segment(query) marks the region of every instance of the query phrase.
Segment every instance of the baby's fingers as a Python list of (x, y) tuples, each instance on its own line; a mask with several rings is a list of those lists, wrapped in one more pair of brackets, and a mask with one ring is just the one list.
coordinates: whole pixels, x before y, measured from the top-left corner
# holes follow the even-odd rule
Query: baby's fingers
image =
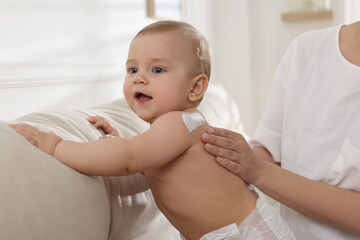
[(97, 116), (90, 116), (88, 119), (89, 122), (93, 124), (104, 119), (103, 117)]
[(102, 137), (104, 138), (115, 138), (115, 136), (108, 134), (107, 134)]
[(39, 129), (33, 126), (26, 124), (10, 124), (9, 126), (13, 128), (16, 132), (23, 136), (31, 143), (36, 146), (38, 145), (36, 139), (36, 137), (40, 131), (39, 130)]
[(93, 124), (95, 128), (105, 128), (103, 129), (111, 127), (111, 125), (108, 120), (102, 117), (98, 116), (93, 116), (89, 118), (88, 121)]
[(40, 131), (36, 127), (26, 124), (21, 123), (19, 124), (10, 124), (9, 126), (13, 128), (15, 130), (20, 133), (32, 133)]

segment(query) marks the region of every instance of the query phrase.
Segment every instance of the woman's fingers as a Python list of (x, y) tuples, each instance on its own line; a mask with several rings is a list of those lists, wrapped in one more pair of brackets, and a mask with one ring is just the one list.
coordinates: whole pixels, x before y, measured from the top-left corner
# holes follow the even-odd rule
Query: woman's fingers
[(245, 145), (247, 148), (247, 143), (245, 139), (241, 134), (224, 129), (211, 127), (201, 137), (204, 143), (205, 143), (205, 147), (206, 151), (207, 151), (213, 155), (226, 158), (234, 161), (240, 158), (241, 152)]
[(217, 157), (220, 157), (232, 160), (233, 161), (237, 161), (238, 158), (239, 160), (240, 155), (237, 151), (236, 147), (234, 150), (233, 150), (215, 145), (208, 143), (206, 143), (205, 146), (205, 150), (211, 154)]
[(202, 140), (205, 144), (205, 150), (216, 157), (216, 162), (231, 172), (237, 175), (245, 181), (245, 182), (250, 183), (257, 179), (258, 173), (258, 161), (255, 155), (246, 140), (241, 134), (224, 129), (220, 128), (211, 127), (201, 136)]
[(203, 133), (201, 137), (202, 141), (205, 143), (207, 143), (216, 146), (224, 148), (231, 148), (232, 147), (232, 149), (236, 149), (236, 147), (232, 146), (233, 144), (234, 146), (234, 140), (227, 138), (226, 138), (212, 134), (207, 133)]
[(220, 165), (234, 174), (238, 176), (244, 181), (249, 184), (253, 183), (258, 179), (259, 173), (259, 169), (255, 161), (255, 159), (249, 157), (243, 158), (239, 158), (235, 160), (233, 160), (221, 157), (216, 157), (216, 162)]
[(219, 164), (230, 171), (239, 176), (241, 176), (244, 170), (242, 166), (238, 163), (233, 161), (234, 160), (228, 160), (230, 159), (220, 157), (216, 157), (216, 160), (218, 164)]
[(207, 143), (218, 146), (219, 147), (231, 150), (236, 151), (239, 149), (241, 143), (247, 140), (240, 134), (224, 129), (223, 129), (211, 127), (202, 135), (202, 140), (206, 143)]
[(244, 137), (239, 133), (235, 132), (222, 128), (217, 128), (212, 126), (208, 128), (206, 132), (209, 134), (215, 135), (221, 137), (227, 138), (235, 140), (244, 140)]

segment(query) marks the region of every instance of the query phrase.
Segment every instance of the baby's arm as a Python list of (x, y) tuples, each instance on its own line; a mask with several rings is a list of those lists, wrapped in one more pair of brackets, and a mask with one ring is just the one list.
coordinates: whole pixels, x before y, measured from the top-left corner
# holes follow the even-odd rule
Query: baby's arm
[(153, 123), (148, 131), (128, 139), (118, 138), (106, 138), (95, 141), (84, 143), (63, 141), (57, 145), (53, 156), (67, 165), (83, 173), (91, 175), (112, 176), (127, 175), (152, 169), (157, 168), (176, 158), (191, 146), (191, 136), (182, 120), (182, 112), (174, 112), (163, 115)]
[(80, 172), (91, 175), (113, 176), (120, 175), (128, 175), (134, 173), (156, 168), (161, 166), (180, 155), (191, 146), (191, 136), (181, 118), (181, 112), (172, 112), (164, 115), (154, 122), (148, 131), (129, 139), (117, 138), (106, 138), (90, 142), (84, 143), (68, 141), (63, 141), (53, 133), (45, 133), (36, 128), (29, 125), (23, 125), (21, 130), (14, 128), (29, 140), (33, 144), (62, 162)]

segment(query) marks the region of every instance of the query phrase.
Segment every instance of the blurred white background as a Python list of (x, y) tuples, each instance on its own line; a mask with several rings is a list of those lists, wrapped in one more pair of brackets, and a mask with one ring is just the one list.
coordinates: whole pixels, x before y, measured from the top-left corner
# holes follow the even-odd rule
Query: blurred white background
[[(0, 0), (0, 98), (0, 120), (9, 120), (31, 111), (50, 109), (59, 105), (59, 98), (63, 107), (89, 107), (100, 102), (104, 103), (122, 96), (122, 82), (125, 72), (124, 64), (128, 46), (134, 34), (144, 26), (157, 19), (147, 17), (147, 0)], [(213, 54), (213, 71), (211, 81), (222, 83), (238, 104), (245, 130), (251, 136), (255, 129), (265, 107), (277, 65), (291, 41), (298, 35), (308, 30), (325, 28), (352, 22), (360, 19), (360, 1), (356, 0), (158, 0), (154, 3), (161, 4), (166, 8), (158, 8), (157, 16), (186, 21), (199, 29), (209, 40)], [(282, 14), (297, 10), (304, 12), (318, 10), (317, 4), (333, 15), (329, 18), (319, 19), (302, 19), (290, 22), (282, 20)], [(91, 94), (91, 100), (82, 96)], [(167, 5), (176, 10), (166, 10)], [(176, 11), (180, 3), (181, 9)]]

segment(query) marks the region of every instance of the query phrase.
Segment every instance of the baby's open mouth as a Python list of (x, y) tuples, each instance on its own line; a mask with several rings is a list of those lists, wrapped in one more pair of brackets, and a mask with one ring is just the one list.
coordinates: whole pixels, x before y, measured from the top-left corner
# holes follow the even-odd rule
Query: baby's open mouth
[(136, 92), (135, 95), (135, 99), (136, 99), (141, 102), (144, 102), (149, 101), (153, 98), (152, 97), (147, 95), (140, 92)]

